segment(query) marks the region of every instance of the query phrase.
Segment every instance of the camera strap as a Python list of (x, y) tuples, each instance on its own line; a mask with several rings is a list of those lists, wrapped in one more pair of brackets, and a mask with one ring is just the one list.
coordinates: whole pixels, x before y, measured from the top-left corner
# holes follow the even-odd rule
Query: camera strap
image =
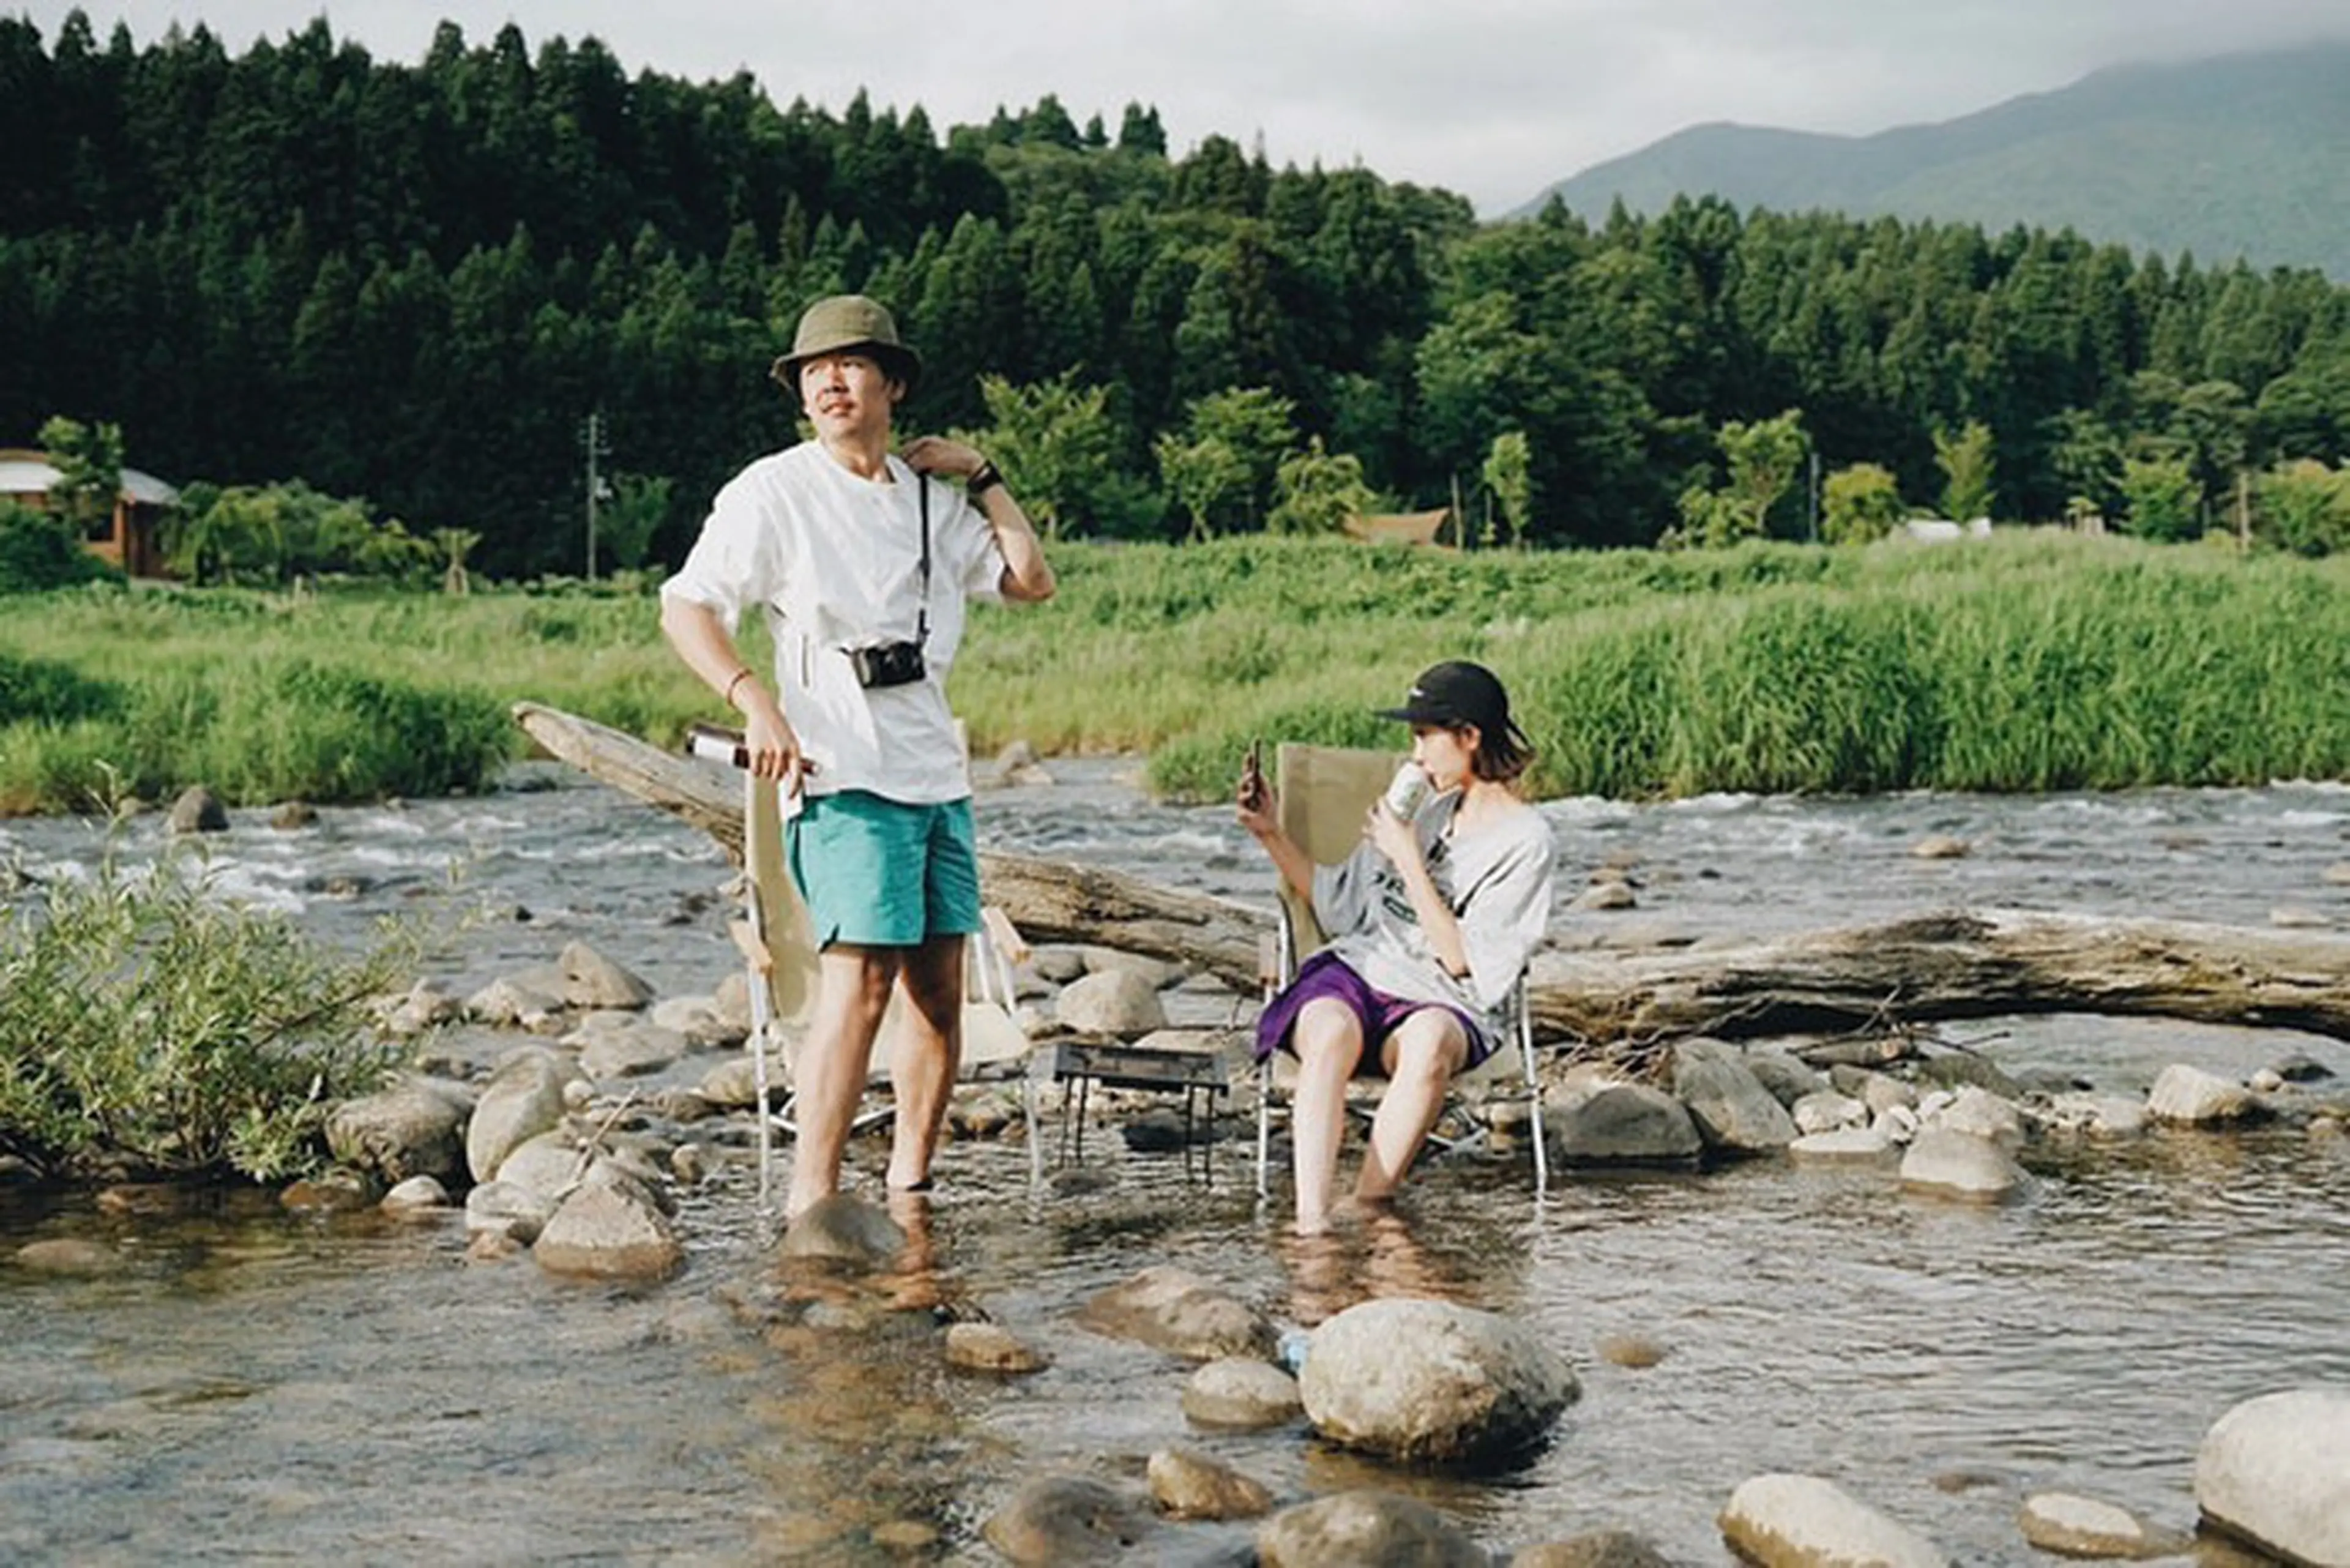
[(918, 474), (918, 504), (920, 520), (920, 589), (916, 645), (926, 649), (928, 629), (927, 605), (931, 568), (930, 509), (927, 474)]

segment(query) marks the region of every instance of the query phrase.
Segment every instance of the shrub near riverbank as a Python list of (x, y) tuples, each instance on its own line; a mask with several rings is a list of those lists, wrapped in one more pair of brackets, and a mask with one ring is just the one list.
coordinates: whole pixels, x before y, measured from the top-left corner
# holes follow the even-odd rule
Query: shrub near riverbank
[[(1859, 792), (1915, 787), (2014, 791), (2350, 777), (2350, 564), (2035, 534), (1956, 545), (1844, 549), (1762, 544), (1722, 552), (1455, 555), (1366, 548), (1339, 541), (1256, 538), (1181, 546), (1055, 546), (1063, 591), (1049, 607), (976, 615), (953, 680), (978, 755), (1020, 737), (1045, 753), (1146, 751), (1155, 788), (1191, 798), (1221, 796), (1251, 738), (1396, 745), (1399, 731), (1370, 717), (1430, 661), (1465, 655), (1492, 664), (1512, 684), (1542, 757), (1533, 782), (1539, 792), (1654, 797), (1721, 790)], [(504, 708), (527, 696), (668, 744), (719, 707), (660, 642), (651, 596), (596, 590), (307, 597), (92, 587), (13, 600), (0, 633), (0, 809), (81, 809), (120, 784), (153, 798), (201, 780), (234, 801), (342, 800), (474, 788), (527, 744)], [(764, 665), (764, 634), (751, 624), (745, 649)]]

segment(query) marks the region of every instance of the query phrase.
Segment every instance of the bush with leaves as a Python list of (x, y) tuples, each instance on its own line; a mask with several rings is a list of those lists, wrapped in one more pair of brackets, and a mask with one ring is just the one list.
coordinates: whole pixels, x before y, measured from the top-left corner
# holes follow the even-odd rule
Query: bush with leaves
[(120, 576), (113, 567), (83, 546), (78, 527), (67, 516), (6, 501), (0, 501), (0, 594), (32, 592)]
[(1842, 467), (1828, 474), (1824, 483), (1822, 532), (1825, 541), (1830, 545), (1864, 544), (1886, 537), (1901, 523), (1906, 511), (1895, 476), (1879, 464), (1863, 462)]
[(349, 956), (317, 946), (281, 915), (222, 899), (189, 852), (174, 849), (150, 868), (127, 867), (111, 850), (88, 877), (56, 877), (32, 900), (0, 911), (0, 1147), (47, 1176), (220, 1176), (231, 1171), (274, 1180), (314, 1168), (322, 1158), (325, 1119), (338, 1102), (378, 1087), (393, 1064), (393, 1048), (370, 1028), (368, 1003), (411, 975), (423, 946), (421, 920), (384, 927), (367, 950)]
[(2316, 557), (2350, 550), (2350, 467), (2330, 469), (2321, 462), (2305, 459), (2280, 465), (2255, 482), (2261, 535), (2277, 546), (2299, 555)]

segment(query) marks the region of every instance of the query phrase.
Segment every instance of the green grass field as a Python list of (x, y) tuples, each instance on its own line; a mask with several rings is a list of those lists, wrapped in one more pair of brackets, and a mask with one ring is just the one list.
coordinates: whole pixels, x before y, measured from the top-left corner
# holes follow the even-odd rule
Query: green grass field
[[(1251, 738), (1393, 744), (1399, 732), (1368, 715), (1438, 658), (1474, 657), (1504, 676), (1538, 751), (1535, 792), (1652, 798), (1721, 790), (1856, 793), (1920, 787), (2015, 792), (2350, 777), (2350, 564), (2019, 533), (1976, 544), (1840, 550), (1762, 544), (1727, 552), (1451, 556), (1269, 537), (1184, 546), (1058, 545), (1061, 597), (1045, 607), (978, 611), (952, 682), (979, 756), (1022, 737), (1043, 753), (1147, 752), (1154, 787), (1179, 797), (1220, 794)], [(673, 745), (687, 722), (722, 711), (666, 650), (650, 595), (489, 591), (461, 597), (331, 591), (296, 598), (247, 592), (96, 587), (0, 601), (0, 811), (84, 810), (123, 792), (155, 799), (201, 781), (235, 802), (338, 801), (475, 788), (527, 745), (504, 709), (529, 697)]]

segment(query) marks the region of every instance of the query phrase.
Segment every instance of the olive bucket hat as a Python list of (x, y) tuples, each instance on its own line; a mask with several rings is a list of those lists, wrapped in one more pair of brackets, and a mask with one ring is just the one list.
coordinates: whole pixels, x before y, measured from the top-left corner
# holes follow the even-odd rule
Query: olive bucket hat
[(892, 315), (879, 303), (860, 294), (823, 297), (808, 306), (799, 318), (791, 352), (775, 360), (770, 374), (787, 389), (796, 391), (800, 369), (806, 360), (827, 354), (853, 350), (869, 354), (889, 376), (903, 383), (910, 393), (919, 379), (922, 365), (919, 355), (900, 340)]

